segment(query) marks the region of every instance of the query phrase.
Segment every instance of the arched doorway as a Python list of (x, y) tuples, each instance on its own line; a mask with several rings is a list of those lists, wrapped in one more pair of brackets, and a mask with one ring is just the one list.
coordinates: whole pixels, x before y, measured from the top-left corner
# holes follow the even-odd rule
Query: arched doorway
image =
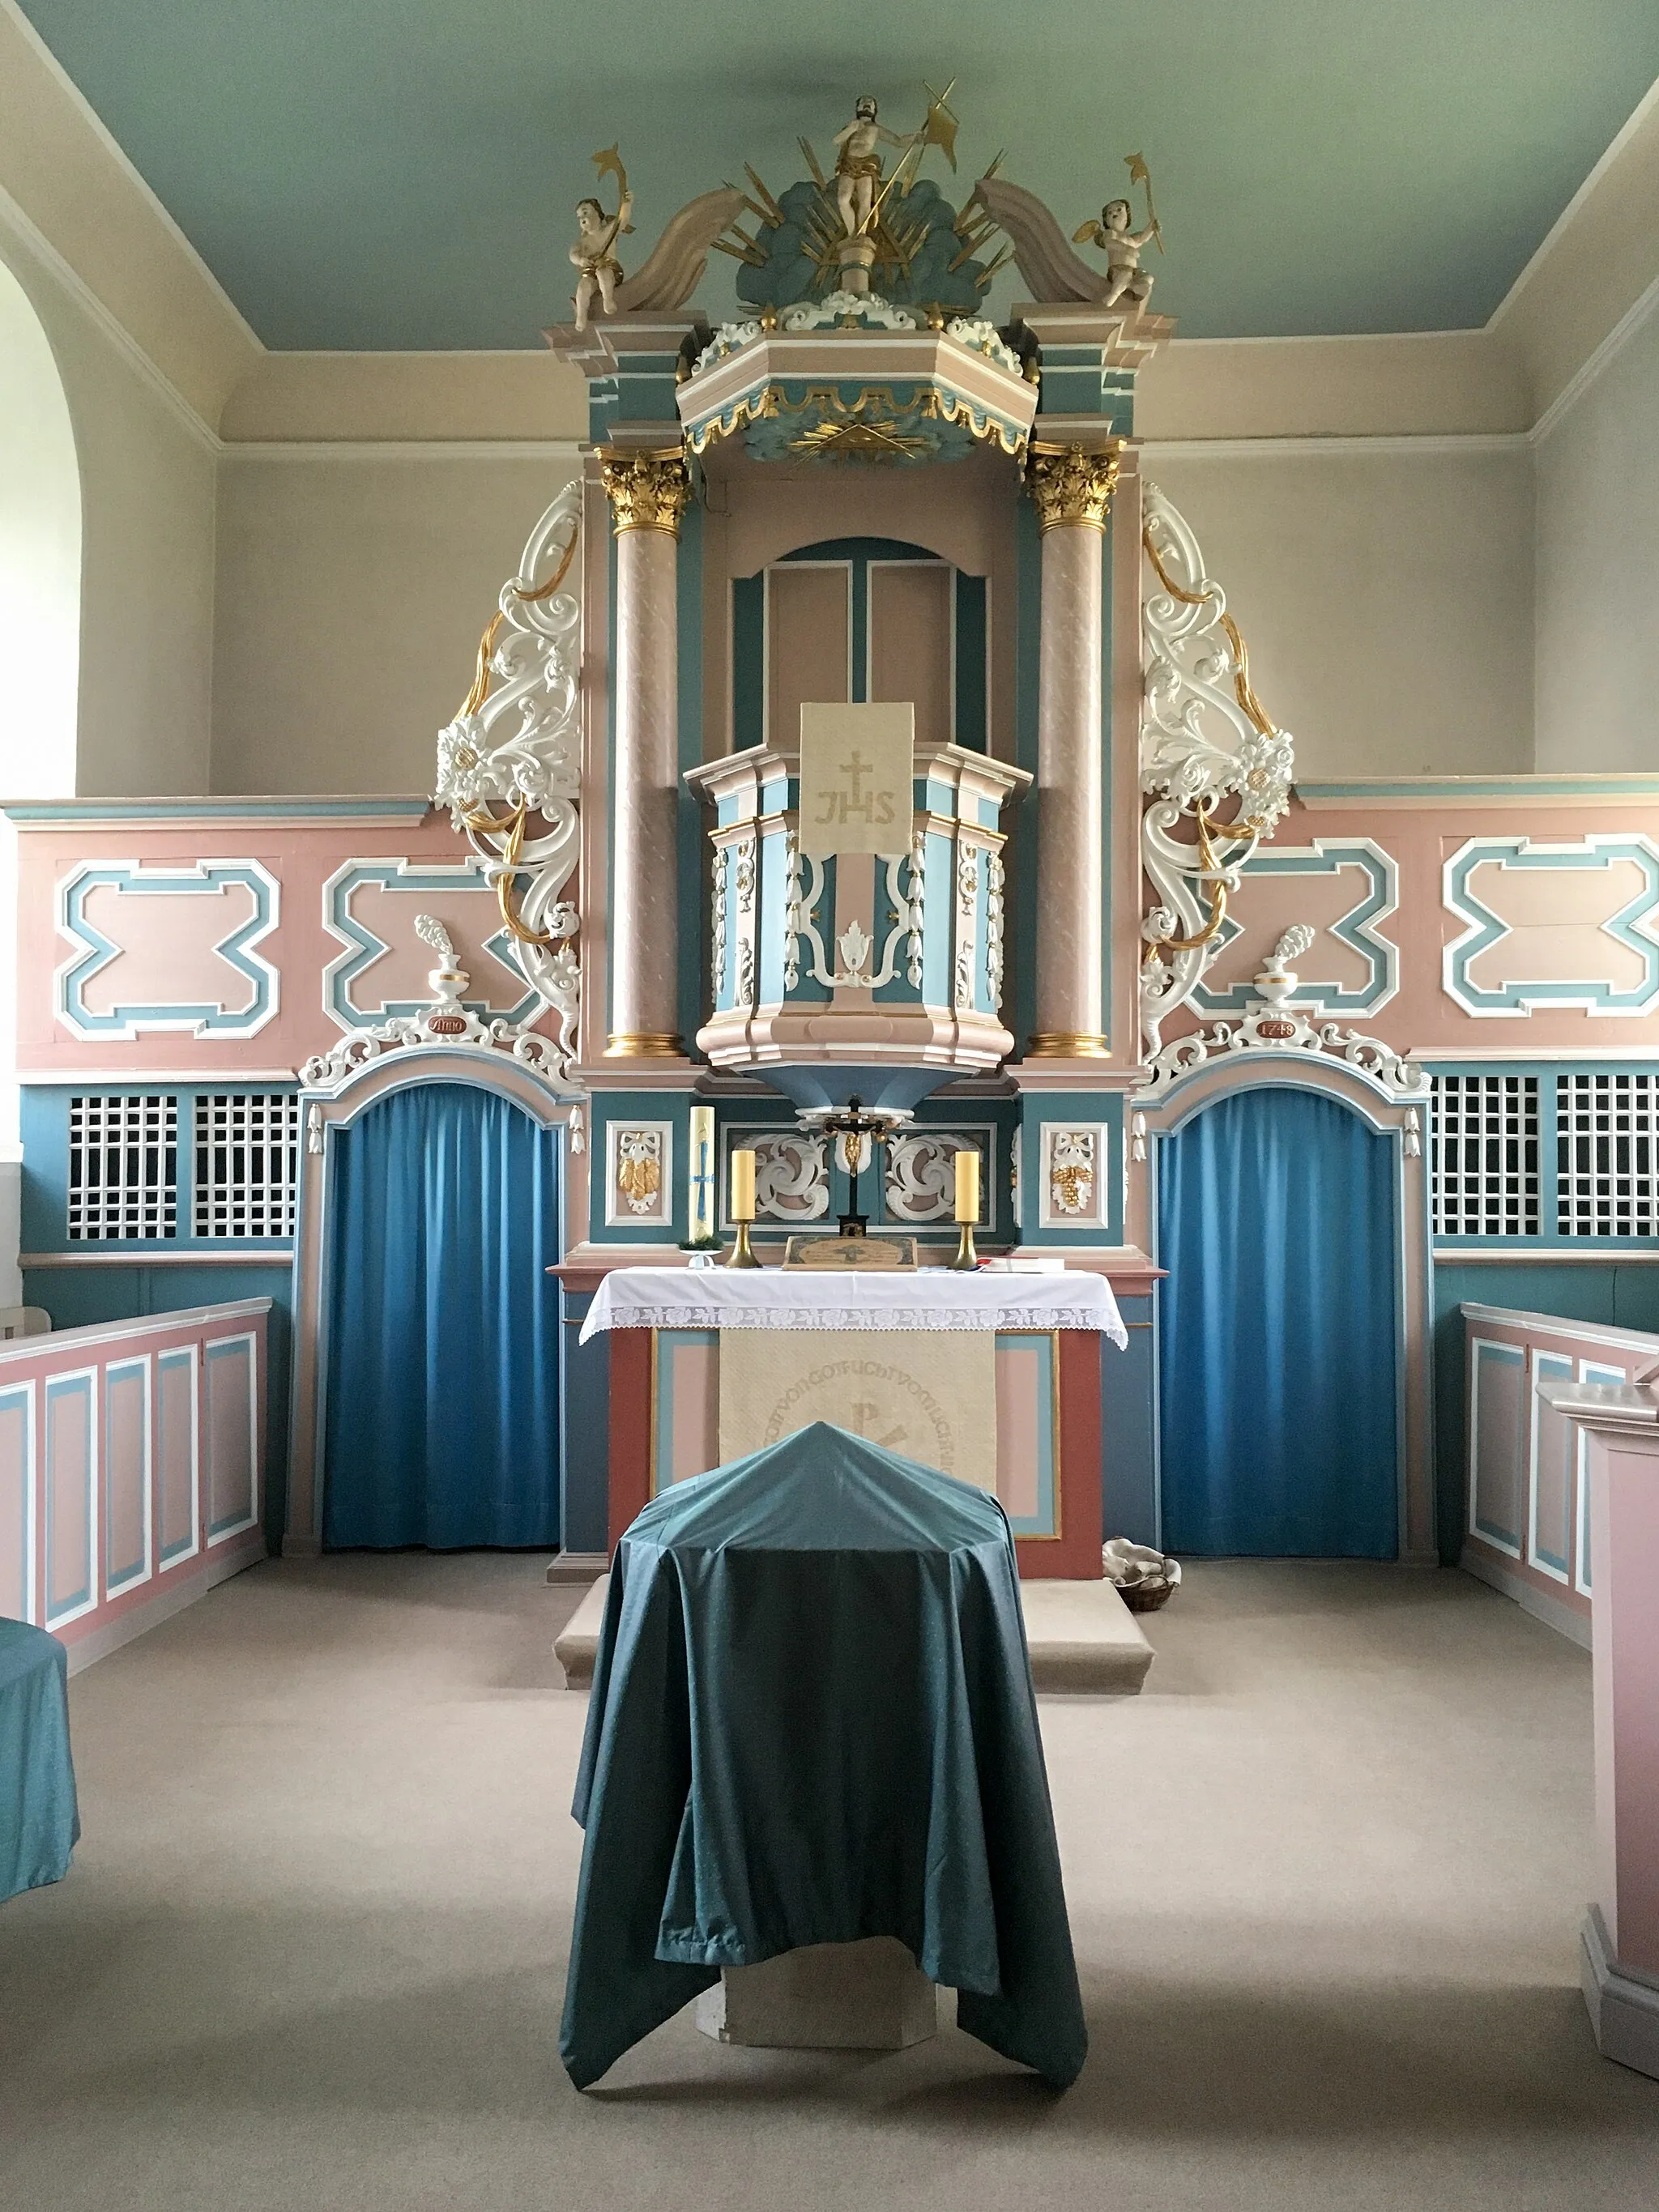
[(325, 1385), (321, 1427), (324, 1547), (556, 1547), (560, 1540), (560, 1333), (557, 1291), (544, 1269), (560, 1256), (560, 1130), (542, 1123), (500, 1091), (475, 1082), (411, 1082), (386, 1091), (330, 1137), (325, 1239), (328, 1255), (322, 1317)]
[(1238, 1087), (1211, 1099), (1160, 1141), (1158, 1170), (1159, 1331), (1163, 1542), (1176, 1553), (1390, 1559), (1399, 1556), (1401, 1528), (1401, 1260), (1395, 1143), (1340, 1097), (1282, 1084)]

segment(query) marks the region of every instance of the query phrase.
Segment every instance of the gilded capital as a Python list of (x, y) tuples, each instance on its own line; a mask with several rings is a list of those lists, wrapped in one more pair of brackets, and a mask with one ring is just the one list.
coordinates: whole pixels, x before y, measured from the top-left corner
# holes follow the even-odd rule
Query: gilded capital
[(690, 496), (690, 483), (680, 447), (659, 449), (599, 448), (598, 452), (605, 489), (611, 507), (614, 532), (618, 536), (630, 530), (656, 530), (677, 537), (682, 516)]
[(1038, 514), (1040, 529), (1045, 532), (1058, 526), (1084, 526), (1104, 532), (1119, 472), (1121, 443), (1094, 452), (1078, 446), (1044, 445), (1034, 441), (1029, 450), (1026, 482)]

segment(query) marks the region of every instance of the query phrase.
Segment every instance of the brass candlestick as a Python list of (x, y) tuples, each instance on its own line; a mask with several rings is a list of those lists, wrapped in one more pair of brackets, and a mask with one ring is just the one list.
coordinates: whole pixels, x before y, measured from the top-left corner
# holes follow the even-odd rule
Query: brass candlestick
[(756, 1268), (762, 1265), (750, 1249), (750, 1226), (757, 1212), (756, 1182), (757, 1158), (753, 1148), (733, 1148), (729, 1159), (730, 1210), (735, 1231), (733, 1250), (723, 1264), (729, 1268)]
[(972, 1271), (977, 1269), (978, 1262), (974, 1234), (975, 1225), (970, 1220), (959, 1223), (959, 1243), (957, 1253), (945, 1265), (951, 1270)]
[(750, 1222), (740, 1219), (734, 1224), (734, 1244), (731, 1254), (722, 1263), (727, 1268), (758, 1268), (763, 1264), (753, 1253), (750, 1247)]

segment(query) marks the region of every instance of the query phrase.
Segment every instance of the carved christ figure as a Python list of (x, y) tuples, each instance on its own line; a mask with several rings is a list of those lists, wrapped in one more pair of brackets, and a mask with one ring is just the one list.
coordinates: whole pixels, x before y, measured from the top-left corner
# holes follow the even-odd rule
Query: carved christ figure
[(587, 197), (577, 204), (576, 216), (580, 235), (569, 250), (569, 258), (580, 272), (574, 299), (574, 327), (579, 331), (585, 329), (596, 290), (603, 313), (608, 315), (615, 312), (615, 287), (623, 274), (613, 250), (619, 234), (628, 228), (633, 201), (631, 193), (623, 189), (616, 216), (608, 217), (598, 199)]
[(1105, 251), (1108, 264), (1108, 290), (1102, 304), (1109, 308), (1125, 297), (1139, 306), (1146, 306), (1155, 279), (1139, 266), (1141, 252), (1158, 233), (1156, 222), (1139, 232), (1131, 231), (1132, 210), (1128, 200), (1118, 198), (1104, 205), (1099, 220), (1085, 222), (1073, 235), (1073, 243), (1091, 243)]
[(836, 134), (834, 142), (837, 149), (836, 185), (837, 203), (845, 232), (850, 236), (860, 235), (867, 225), (882, 175), (882, 162), (878, 149), (882, 143), (901, 149), (908, 143), (878, 123), (878, 101), (867, 95), (856, 100), (854, 119)]

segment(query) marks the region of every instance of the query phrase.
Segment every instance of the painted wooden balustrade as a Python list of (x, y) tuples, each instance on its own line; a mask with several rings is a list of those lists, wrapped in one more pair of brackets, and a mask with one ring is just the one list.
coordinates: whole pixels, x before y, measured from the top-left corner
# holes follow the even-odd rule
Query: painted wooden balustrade
[(1025, 772), (951, 744), (916, 747), (914, 815), (898, 831), (892, 856), (845, 854), (823, 860), (801, 856), (798, 843), (799, 775), (793, 757), (766, 747), (750, 747), (685, 775), (711, 812), (711, 1018), (697, 1040), (715, 1066), (820, 1060), (994, 1069), (1015, 1044), (1003, 1020), (1006, 916), (1003, 811), (1030, 782)]
[(45, 1626), (68, 1646), (71, 1670), (104, 1656), (265, 1554), (260, 1519), (264, 1474), (267, 1321), (272, 1301), (259, 1297), (0, 1343), (0, 1614)]
[(1590, 1642), (1592, 1584), (1590, 1503), (1587, 1440), (1544, 1395), (1546, 1387), (1627, 1384), (1659, 1365), (1659, 1334), (1474, 1304), (1462, 1305), (1466, 1347), (1466, 1520), (1462, 1565), (1588, 1649)]

